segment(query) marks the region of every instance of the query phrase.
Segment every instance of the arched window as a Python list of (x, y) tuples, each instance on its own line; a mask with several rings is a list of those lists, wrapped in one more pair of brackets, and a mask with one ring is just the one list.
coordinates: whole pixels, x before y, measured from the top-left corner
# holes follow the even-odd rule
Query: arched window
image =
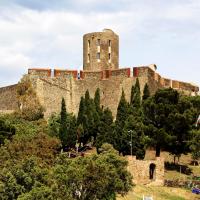
[(149, 177), (151, 180), (155, 179), (155, 171), (156, 165), (153, 163), (151, 163), (149, 167)]

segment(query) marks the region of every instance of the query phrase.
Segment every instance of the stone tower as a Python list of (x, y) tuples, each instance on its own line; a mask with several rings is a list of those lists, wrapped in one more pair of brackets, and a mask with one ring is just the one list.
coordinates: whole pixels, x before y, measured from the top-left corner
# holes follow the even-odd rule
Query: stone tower
[(105, 29), (101, 32), (96, 32), (85, 34), (83, 37), (83, 70), (90, 71), (96, 71), (112, 69), (118, 69), (119, 67), (119, 38), (117, 34), (116, 34), (111, 30), (109, 29)]

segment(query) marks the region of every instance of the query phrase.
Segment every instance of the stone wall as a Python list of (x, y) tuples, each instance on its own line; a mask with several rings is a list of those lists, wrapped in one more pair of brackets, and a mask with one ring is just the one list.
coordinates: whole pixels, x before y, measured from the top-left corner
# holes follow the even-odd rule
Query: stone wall
[[(131, 89), (132, 85), (135, 84), (136, 78), (138, 78), (140, 83), (141, 94), (146, 83), (148, 83), (151, 93), (151, 94), (155, 93), (157, 89), (162, 88), (172, 87), (190, 96), (193, 91), (198, 91), (198, 87), (185, 82), (174, 81), (162, 77), (149, 67), (142, 66), (133, 69), (133, 77), (130, 73), (130, 68), (124, 68), (116, 70), (86, 71), (80, 71), (80, 77), (78, 77), (78, 71), (74, 70), (54, 70), (48, 69), (30, 69), (28, 75), (32, 83), (40, 102), (46, 110), (45, 115), (46, 118), (50, 116), (54, 112), (60, 112), (61, 99), (64, 97), (66, 101), (68, 112), (78, 113), (79, 105), (81, 96), (83, 96), (88, 89), (92, 98), (93, 97), (97, 88), (101, 89), (100, 90), (101, 105), (104, 107), (109, 107), (115, 118), (123, 87), (127, 101), (130, 101)], [(17, 108), (17, 103), (15, 85), (0, 89), (1, 98), (0, 101), (0, 110), (11, 110)]]
[(114, 77), (114, 76), (117, 77), (121, 76), (122, 77), (130, 77), (130, 68), (124, 68), (122, 69), (112, 70), (110, 71), (110, 75)]
[(82, 71), (80, 72), (81, 76), (80, 78), (83, 79), (102, 79), (103, 77), (103, 71)]
[(65, 78), (63, 77), (70, 78), (74, 78), (74, 79), (78, 78), (78, 71), (76, 70), (66, 70), (54, 69), (54, 77), (60, 77)]
[(72, 93), (73, 89), (72, 86), (73, 79), (69, 78), (60, 78), (62, 77), (56, 78), (49, 78), (48, 77), (41, 79), (37, 79), (35, 86), (35, 90), (41, 104), (45, 109), (45, 118), (47, 118), (53, 113), (59, 113), (60, 111), (62, 98), (64, 98), (66, 103), (67, 111), (70, 112), (74, 112), (73, 105), (73, 100)]
[(133, 182), (136, 184), (147, 184), (163, 186), (164, 184), (164, 159), (160, 157), (156, 157), (156, 159), (154, 160), (137, 160), (135, 156), (127, 156), (128, 164), (128, 169), (132, 175), (133, 177)]
[(187, 95), (192, 95), (192, 93), (196, 93), (197, 94), (199, 90), (199, 87), (194, 85), (190, 83), (183, 82), (169, 79), (161, 77), (161, 75), (157, 73), (149, 67), (147, 66), (142, 66), (140, 67), (135, 67), (133, 70), (133, 76), (136, 77), (148, 77), (148, 83), (150, 87), (151, 93), (154, 93), (157, 89), (162, 88), (173, 88)]
[(28, 69), (28, 74), (33, 76), (40, 77), (50, 77), (51, 75), (51, 69), (39, 68), (30, 68), (32, 69)]
[(65, 99), (68, 112), (72, 112), (76, 114), (78, 113), (79, 105), (81, 96), (84, 96), (86, 90), (89, 90), (91, 97), (94, 97), (95, 92), (98, 87), (100, 89), (101, 105), (105, 107), (109, 107), (112, 111), (115, 117), (116, 113), (119, 100), (121, 96), (122, 88), (124, 89), (127, 100), (129, 101), (130, 97), (131, 89), (132, 84), (134, 84), (136, 79), (131, 77), (127, 78), (114, 77), (107, 79), (100, 79), (94, 76), (90, 76), (90, 78), (78, 79), (77, 80), (73, 79), (63, 78), (64, 79), (58, 78), (49, 78), (37, 79), (35, 87), (36, 92), (41, 104), (46, 108), (45, 117), (49, 117), (51, 113), (56, 112), (56, 113), (60, 112), (61, 100), (63, 96)]
[[(98, 87), (100, 89), (101, 105), (104, 107), (109, 107), (112, 112), (114, 117), (116, 116), (117, 108), (122, 92), (123, 87), (127, 101), (130, 101), (131, 89), (132, 85), (135, 84), (136, 78), (138, 78), (140, 83), (141, 93), (143, 92), (143, 89), (146, 83), (148, 83), (151, 93), (155, 93), (157, 89), (162, 88), (168, 87), (172, 86), (179, 90), (181, 82), (175, 81), (168, 79), (163, 78), (152, 69), (144, 66), (145, 67), (140, 67), (134, 68), (133, 73), (134, 77), (130, 76), (130, 68), (125, 68), (117, 70), (88, 71), (80, 71), (80, 80), (76, 76), (78, 71), (73, 71), (64, 70), (54, 71), (54, 77), (47, 77), (46, 75), (42, 78), (36, 78), (35, 75), (30, 75), (33, 79), (34, 77), (37, 79), (36, 90), (41, 103), (46, 109), (45, 117), (47, 117), (53, 112), (60, 113), (60, 103), (63, 96), (66, 101), (68, 112), (78, 113), (79, 105), (81, 96), (84, 96), (86, 90), (89, 90), (91, 97), (94, 97), (95, 92)], [(187, 89), (187, 91), (191, 92), (191, 84), (186, 85), (182, 83), (182, 88)], [(69, 78), (69, 74), (71, 75)]]
[(0, 112), (7, 113), (9, 113), (17, 109), (18, 107), (17, 92), (16, 94), (17, 88), (17, 84), (15, 85), (8, 86), (6, 87), (0, 88)]

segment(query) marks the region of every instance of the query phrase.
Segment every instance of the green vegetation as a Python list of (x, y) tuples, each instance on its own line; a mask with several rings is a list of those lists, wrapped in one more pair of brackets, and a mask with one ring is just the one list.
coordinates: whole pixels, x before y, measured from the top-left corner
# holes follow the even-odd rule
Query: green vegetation
[(189, 190), (178, 188), (161, 187), (157, 186), (151, 186), (137, 185), (134, 189), (134, 190), (129, 192), (125, 197), (118, 197), (117, 200), (141, 200), (143, 196), (143, 195), (148, 196), (153, 196), (153, 199), (160, 200), (195, 200), (196, 195), (192, 194), (190, 190)]
[(143, 95), (142, 99), (143, 101), (149, 98), (150, 97), (150, 93), (149, 88), (147, 82), (144, 87)]
[(55, 151), (59, 142), (55, 139), (51, 138), (46, 135), (41, 135), (26, 141), (23, 141), (27, 145), (23, 148), (21, 144), (15, 144), (13, 148), (10, 142), (6, 147), (2, 147), (0, 157), (3, 162), (0, 172), (0, 199), (28, 199), (64, 199), (75, 200), (81, 199), (85, 200), (90, 199), (116, 199), (116, 193), (124, 195), (129, 191), (132, 186), (132, 176), (126, 171), (127, 163), (122, 157), (120, 157), (111, 145), (106, 144), (102, 146), (100, 154), (86, 157), (79, 157), (72, 159), (68, 158), (65, 154), (55, 154)]
[[(174, 156), (174, 163), (168, 163), (167, 167), (174, 167), (175, 170), (180, 166), (175, 163), (175, 158), (187, 153), (191, 153), (194, 161), (198, 162), (200, 155), (199, 143), (200, 141), (200, 128), (195, 126), (195, 121), (200, 112), (200, 97), (186, 97), (171, 89), (166, 89), (158, 90), (152, 97), (146, 84), (143, 93), (143, 97), (141, 97), (140, 84), (138, 79), (131, 89), (131, 98), (127, 100), (123, 89), (117, 111), (116, 120), (113, 119), (112, 113), (109, 108), (102, 108), (100, 104), (100, 89), (96, 90), (94, 98), (91, 98), (88, 89), (80, 101), (78, 115), (77, 117), (67, 111), (67, 106), (63, 97), (61, 104), (61, 112), (58, 114), (53, 114), (47, 121), (43, 118), (44, 112), (33, 90), (29, 80), (25, 80), (19, 84), (18, 95), (20, 106), (19, 110), (13, 114), (0, 116), (0, 200), (19, 199), (17, 200), (46, 199), (80, 199), (84, 200), (89, 199), (115, 200), (117, 194), (124, 195), (128, 193), (133, 186), (130, 175), (127, 170), (127, 163), (121, 155), (135, 155), (139, 160), (144, 158), (147, 147), (152, 147), (156, 149), (156, 155), (159, 156), (162, 149), (166, 151)], [(84, 157), (84, 155), (78, 152), (84, 146), (92, 146), (96, 147), (97, 153)], [(182, 199), (177, 195), (170, 195), (169, 193), (161, 192), (160, 199)]]

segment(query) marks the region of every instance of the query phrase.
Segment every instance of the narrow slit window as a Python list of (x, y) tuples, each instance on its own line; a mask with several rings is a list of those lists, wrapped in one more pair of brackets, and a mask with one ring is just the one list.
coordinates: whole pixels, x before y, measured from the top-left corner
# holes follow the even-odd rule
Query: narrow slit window
[(98, 51), (97, 55), (97, 59), (100, 60), (100, 53)]
[(88, 64), (90, 61), (90, 54), (88, 54)]
[(88, 49), (90, 49), (90, 40), (88, 40)]
[(108, 43), (109, 47), (111, 47), (111, 40), (109, 40)]
[(108, 56), (109, 58), (108, 62), (111, 63), (111, 53), (109, 53)]
[(98, 39), (97, 42), (97, 46), (100, 46), (100, 39)]

